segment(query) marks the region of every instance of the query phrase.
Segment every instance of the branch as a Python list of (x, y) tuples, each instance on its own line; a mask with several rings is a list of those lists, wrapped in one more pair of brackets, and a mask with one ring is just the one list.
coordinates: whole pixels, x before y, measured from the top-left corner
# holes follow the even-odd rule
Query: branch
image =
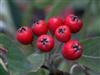
[(67, 72), (64, 72), (57, 69), (54, 71), (49, 73), (49, 75), (71, 75)]
[(57, 69), (50, 71), (52, 70), (49, 70), (49, 69), (46, 65), (42, 65), (41, 68), (43, 68), (47, 70), (50, 72), (49, 75), (71, 75), (67, 72), (64, 72)]
[(49, 70), (49, 68), (47, 66), (43, 65), (40, 67), (43, 68), (47, 70)]

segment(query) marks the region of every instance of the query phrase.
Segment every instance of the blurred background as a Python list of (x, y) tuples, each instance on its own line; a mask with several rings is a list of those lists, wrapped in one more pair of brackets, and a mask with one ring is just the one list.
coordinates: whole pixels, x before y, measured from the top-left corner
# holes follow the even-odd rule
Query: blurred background
[[(70, 14), (74, 14), (81, 18), (83, 21), (84, 25), (81, 31), (77, 34), (72, 34), (75, 35), (71, 37), (76, 38), (82, 40), (89, 37), (96, 37), (100, 36), (100, 0), (0, 0), (0, 34), (4, 33), (5, 34), (9, 35), (10, 37), (14, 39), (16, 31), (19, 27), (27, 25), (31, 26), (32, 25), (36, 22), (41, 19), (45, 19), (47, 22), (48, 18), (49, 18), (53, 16), (58, 16), (62, 18), (64, 20), (65, 17)], [(19, 51), (18, 53), (19, 47), (17, 49), (17, 45), (16, 45), (9, 40), (7, 40), (3, 37), (1, 35), (0, 40), (1, 38), (0, 43), (2, 43), (7, 44), (7, 48), (11, 49), (9, 52), (8, 60), (10, 60), (10, 64), (11, 70), (19, 71), (20, 70), (18, 69), (23, 70), (24, 68), (27, 69), (27, 67), (23, 67), (24, 65), (22, 64), (27, 62), (22, 61), (19, 61), (23, 59), (23, 56), (19, 56), (22, 55)], [(87, 55), (100, 56), (100, 51), (99, 49), (100, 45), (99, 38), (97, 38), (92, 41), (90, 40), (86, 42), (83, 42), (86, 46), (85, 52)], [(95, 60), (90, 59), (85, 61), (83, 57), (83, 63), (90, 66), (91, 68), (91, 66), (95, 69), (100, 71), (99, 68), (100, 68), (99, 63), (99, 59)], [(23, 45), (19, 46), (23, 49), (20, 49), (27, 55), (33, 52), (33, 47), (29, 46), (21, 46)], [(37, 61), (41, 63), (42, 58), (41, 56), (39, 56), (40, 61)], [(37, 65), (38, 68), (38, 65), (36, 64), (32, 64), (33, 66), (35, 65), (35, 70)], [(90, 48), (94, 49), (92, 51), (88, 51), (92, 49)], [(66, 66), (62, 64), (61, 67), (63, 66), (66, 67)], [(34, 47), (34, 53), (36, 49)], [(18, 65), (18, 68), (16, 68), (16, 65)], [(14, 62), (18, 62), (18, 64), (16, 63)], [(93, 73), (90, 74), (94, 75)], [(11, 44), (8, 43), (11, 42)], [(37, 59), (38, 58), (34, 59), (37, 60)], [(60, 64), (57, 62), (58, 64), (56, 65)], [(40, 64), (39, 68), (41, 66)], [(94, 47), (89, 47), (92, 46)], [(10, 44), (10, 48), (9, 46)], [(98, 56), (97, 58), (99, 58)], [(19, 62), (23, 62), (21, 63)], [(36, 75), (35, 73), (34, 75)], [(76, 75), (78, 75), (77, 73)], [(100, 75), (99, 73), (98, 75)], [(44, 55), (43, 57), (44, 58)], [(91, 63), (93, 64), (90, 64)], [(14, 73), (15, 75), (15, 72)]]
[(30, 26), (34, 23), (41, 19), (46, 19), (46, 21), (47, 21), (49, 17), (54, 16), (59, 16), (63, 18), (63, 19), (69, 14), (74, 14), (78, 16), (83, 19), (84, 23), (84, 26), (82, 31), (80, 31), (78, 36), (76, 35), (73, 37), (82, 38), (90, 36), (99, 36), (100, 34), (100, 0), (0, 0), (0, 32), (5, 33), (7, 33), (13, 36), (14, 35), (16, 30), (20, 27), (26, 25), (30, 25)]

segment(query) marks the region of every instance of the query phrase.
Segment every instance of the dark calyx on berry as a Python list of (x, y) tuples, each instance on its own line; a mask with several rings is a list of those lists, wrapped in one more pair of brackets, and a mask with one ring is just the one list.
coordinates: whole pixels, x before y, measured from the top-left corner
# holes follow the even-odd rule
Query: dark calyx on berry
[(60, 28), (58, 31), (58, 33), (64, 33), (65, 29), (66, 28)]
[(80, 51), (80, 47), (77, 45), (73, 45), (73, 47), (75, 51), (76, 52)]
[(22, 32), (26, 30), (25, 28), (22, 28), (18, 30), (18, 32)]
[(38, 24), (39, 24), (39, 20), (38, 22), (35, 23)]
[(74, 21), (78, 21), (79, 18), (76, 16), (71, 16), (73, 22)]
[(44, 45), (48, 43), (48, 42), (47, 38), (43, 38), (41, 41), (42, 44)]

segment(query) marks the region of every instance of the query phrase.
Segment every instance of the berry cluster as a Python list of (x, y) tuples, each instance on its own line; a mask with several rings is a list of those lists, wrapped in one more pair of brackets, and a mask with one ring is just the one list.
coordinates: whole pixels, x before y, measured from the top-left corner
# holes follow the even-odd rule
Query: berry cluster
[[(56, 17), (51, 17), (48, 21), (48, 23), (47, 23), (43, 20), (38, 21), (37, 23), (33, 24), (33, 26), (31, 27), (26, 26), (19, 28), (16, 34), (16, 39), (21, 43), (27, 45), (27, 44), (31, 44), (33, 40), (33, 34), (37, 36), (38, 37), (36, 43), (38, 49), (42, 52), (49, 52), (53, 49), (54, 45), (54, 39), (53, 37), (55, 36), (57, 40), (65, 44), (63, 45), (62, 50), (61, 52), (64, 58), (70, 60), (75, 60), (79, 58), (80, 58), (80, 55), (81, 57), (83, 51), (82, 47), (79, 42), (78, 40), (73, 40), (71, 39), (71, 35), (72, 33), (76, 33), (79, 32), (83, 25), (83, 23), (81, 19), (76, 16), (72, 14), (68, 16), (67, 16), (64, 21), (60, 18)], [(53, 36), (48, 35), (47, 32), (50, 31)]]

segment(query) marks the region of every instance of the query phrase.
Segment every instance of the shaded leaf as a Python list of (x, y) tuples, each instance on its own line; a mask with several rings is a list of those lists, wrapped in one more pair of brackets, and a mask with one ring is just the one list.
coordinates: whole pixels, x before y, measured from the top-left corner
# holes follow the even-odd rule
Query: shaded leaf
[(100, 37), (97, 37), (93, 38), (87, 39), (83, 41), (81, 41), (82, 46), (83, 44), (84, 49), (84, 53), (83, 57), (79, 60), (81, 64), (83, 64), (92, 69), (96, 71), (96, 72), (100, 72)]
[(85, 10), (86, 12), (83, 17), (83, 26), (81, 30), (78, 35), (79, 35), (78, 38), (81, 39), (82, 39), (87, 36), (87, 28), (90, 24), (90, 21), (92, 17), (91, 16), (90, 8), (91, 6), (92, 1), (90, 0), (85, 0), (87, 1), (84, 6), (85, 6)]
[(39, 1), (35, 0), (35, 2), (33, 3), (35, 7), (42, 9), (43, 9), (48, 5), (52, 4), (54, 0), (45, 0)]
[(83, 69), (79, 67), (75, 67), (73, 70), (73, 71), (72, 75), (99, 75), (100, 73), (97, 73), (93, 71), (89, 70), (83, 70)]
[(60, 63), (58, 69), (64, 72), (66, 72), (70, 69), (71, 65), (68, 61), (64, 61)]
[(100, 67), (99, 62), (100, 64), (100, 59), (95, 59), (83, 57), (80, 59), (80, 63), (83, 64), (93, 70), (97, 72), (100, 72)]
[(48, 75), (49, 72), (47, 70), (43, 69), (40, 69), (36, 72), (32, 72), (27, 75)]
[(91, 35), (100, 35), (100, 18), (96, 18), (93, 23), (93, 24), (88, 27), (88, 34)]
[(5, 71), (1, 65), (0, 63), (0, 75), (8, 75), (8, 72)]
[(100, 57), (100, 37), (94, 37), (92, 38), (88, 38), (82, 41), (80, 41), (83, 46), (84, 50), (84, 54), (89, 56), (93, 56)]
[(29, 56), (28, 56), (27, 60), (28, 59), (32, 65), (32, 72), (36, 72), (39, 68), (40, 70), (40, 67), (44, 64), (45, 56), (43, 53), (39, 54), (35, 53), (37, 54), (33, 54)]
[(7, 54), (8, 62), (8, 66), (10, 70), (15, 71), (19, 71), (20, 72), (25, 71), (25, 72), (29, 70), (31, 67), (31, 66), (25, 58), (25, 57), (20, 50), (19, 45), (15, 43), (11, 40), (10, 41), (9, 37), (5, 36), (7, 35), (0, 34), (0, 43), (4, 45), (4, 46), (8, 51), (8, 56)]
[(47, 14), (46, 19), (46, 21), (49, 17), (53, 16), (57, 16), (66, 6), (70, 0), (55, 0), (52, 6), (52, 10)]
[(100, 75), (100, 73), (97, 73), (93, 71), (89, 71), (87, 72), (91, 75)]

